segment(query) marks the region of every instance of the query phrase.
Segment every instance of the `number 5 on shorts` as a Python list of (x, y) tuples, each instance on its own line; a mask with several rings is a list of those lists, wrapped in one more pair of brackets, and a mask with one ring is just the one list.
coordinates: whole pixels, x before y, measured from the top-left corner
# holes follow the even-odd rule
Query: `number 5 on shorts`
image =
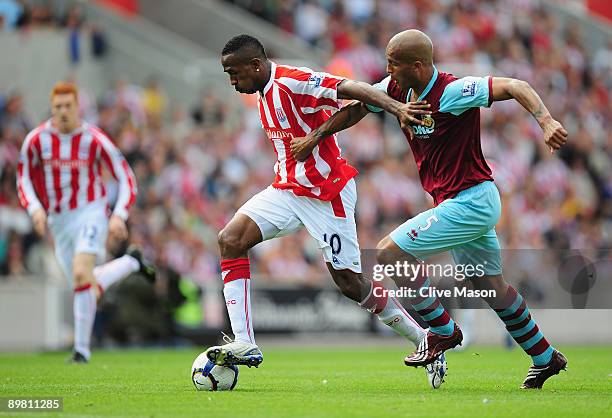
[(434, 215), (432, 215), (426, 219), (427, 224), (424, 226), (418, 226), (418, 229), (421, 231), (425, 231), (429, 229), (432, 225), (432, 222), (437, 222), (440, 220)]

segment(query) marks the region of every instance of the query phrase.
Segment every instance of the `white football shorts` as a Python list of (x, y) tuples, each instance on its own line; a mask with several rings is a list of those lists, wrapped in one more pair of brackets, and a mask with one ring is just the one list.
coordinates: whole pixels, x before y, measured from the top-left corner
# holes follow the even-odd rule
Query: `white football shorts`
[(324, 260), (332, 265), (335, 270), (348, 269), (361, 274), (361, 266), (360, 253), (356, 230), (355, 211), (357, 196), (355, 180), (351, 179), (336, 198), (330, 202), (302, 196), (298, 196), (289, 190), (277, 189), (270, 186), (252, 197), (237, 211), (249, 217), (259, 226), (264, 241), (274, 238), (288, 235), (305, 227), (311, 236), (317, 240), (323, 253)]
[(105, 261), (106, 253), (106, 241), (108, 233), (108, 219), (106, 203), (102, 204), (95, 202), (89, 205), (64, 213), (51, 215), (47, 221), (54, 240), (56, 257), (66, 277), (72, 286), (72, 273), (73, 259), (76, 254), (83, 253), (96, 255), (98, 264)]

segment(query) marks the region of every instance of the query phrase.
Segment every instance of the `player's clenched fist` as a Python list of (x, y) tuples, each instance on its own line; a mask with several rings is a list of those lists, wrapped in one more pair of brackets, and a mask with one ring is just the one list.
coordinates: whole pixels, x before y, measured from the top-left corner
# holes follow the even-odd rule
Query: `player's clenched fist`
[(559, 149), (567, 142), (567, 138), (568, 134), (562, 125), (557, 121), (553, 119), (543, 125), (544, 136), (545, 142), (548, 146), (551, 152)]
[(120, 241), (126, 240), (128, 236), (127, 228), (124, 220), (116, 215), (112, 215), (109, 221), (109, 234), (111, 238)]
[(47, 221), (47, 215), (43, 209), (38, 209), (33, 213), (32, 218), (33, 226), (35, 231), (39, 236), (43, 237), (46, 235)]

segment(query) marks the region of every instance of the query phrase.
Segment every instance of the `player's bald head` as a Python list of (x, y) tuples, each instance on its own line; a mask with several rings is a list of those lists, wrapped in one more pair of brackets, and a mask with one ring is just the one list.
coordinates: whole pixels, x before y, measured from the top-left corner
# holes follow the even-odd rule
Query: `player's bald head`
[(396, 59), (405, 63), (410, 63), (419, 61), (426, 65), (433, 65), (433, 45), (431, 39), (424, 33), (418, 30), (410, 29), (399, 33), (392, 37), (387, 46), (387, 55), (393, 56)]

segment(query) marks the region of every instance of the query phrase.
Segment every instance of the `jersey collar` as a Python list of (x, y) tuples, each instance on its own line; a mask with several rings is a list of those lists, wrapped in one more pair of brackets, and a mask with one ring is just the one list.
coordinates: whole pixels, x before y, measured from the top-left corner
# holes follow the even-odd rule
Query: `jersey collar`
[(270, 78), (268, 81), (261, 94), (261, 96), (265, 96), (271, 87), (275, 79), (276, 66), (277, 66), (273, 61), (269, 61), (271, 62)]
[[(432, 76), (429, 82), (424, 90), (418, 98), (417, 101), (420, 101), (424, 99), (430, 91), (438, 77), (438, 72), (437, 67), (433, 66), (434, 71)], [(412, 88), (410, 88), (406, 99), (407, 103), (409, 101), (412, 94)]]
[(73, 136), (77, 134), (81, 133), (86, 130), (87, 124), (85, 121), (82, 121), (80, 126), (76, 128), (76, 129), (69, 133), (65, 134), (62, 133), (53, 126), (52, 120), (50, 117), (45, 124), (45, 129), (53, 133), (53, 134), (62, 135), (69, 135)]

